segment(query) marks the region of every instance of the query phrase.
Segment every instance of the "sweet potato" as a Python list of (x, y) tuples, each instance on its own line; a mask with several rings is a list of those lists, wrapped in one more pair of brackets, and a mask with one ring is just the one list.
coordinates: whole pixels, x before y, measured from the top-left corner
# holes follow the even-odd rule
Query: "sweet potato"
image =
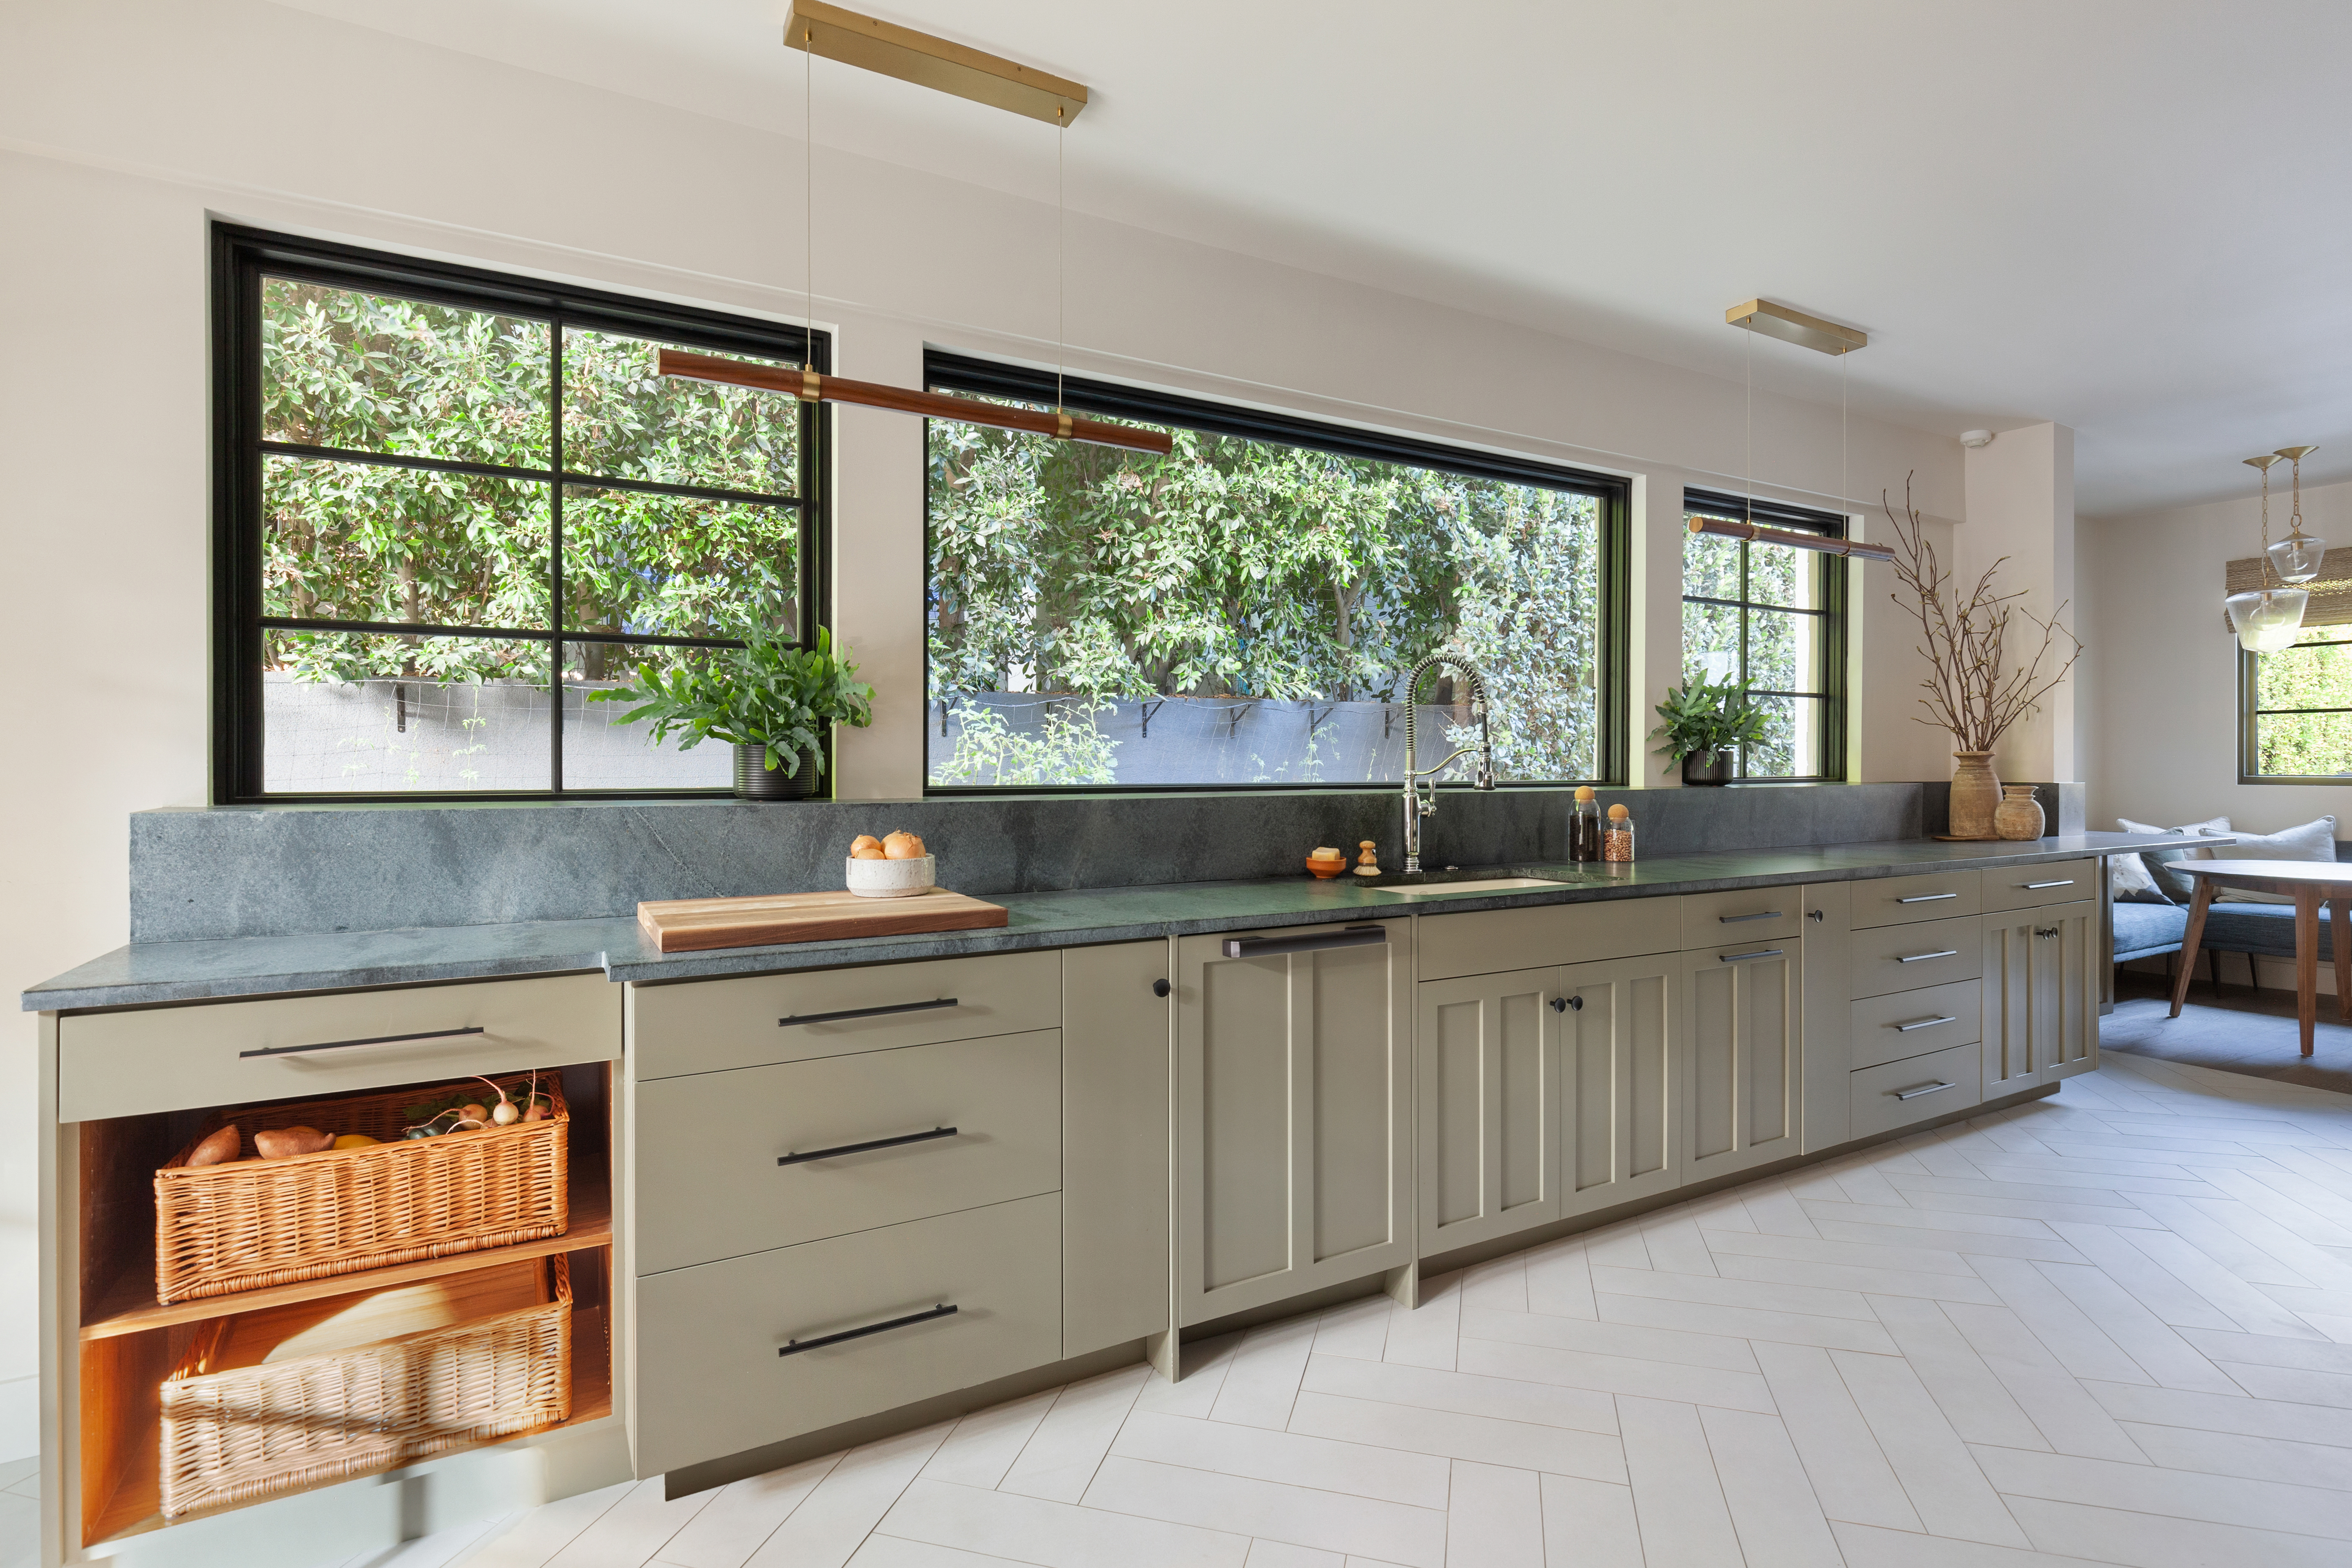
[(265, 1160), (283, 1159), (316, 1152), (331, 1147), (334, 1136), (309, 1127), (297, 1127), (289, 1129), (259, 1131), (253, 1136), (256, 1152)]
[(232, 1123), (218, 1130), (203, 1140), (188, 1155), (185, 1163), (189, 1169), (237, 1161), (241, 1152), (241, 1138), (238, 1127)]

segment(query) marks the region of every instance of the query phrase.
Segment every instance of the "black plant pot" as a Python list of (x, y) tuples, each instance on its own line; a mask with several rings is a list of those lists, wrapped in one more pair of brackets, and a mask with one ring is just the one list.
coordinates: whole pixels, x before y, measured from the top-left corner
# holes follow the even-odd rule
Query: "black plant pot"
[(764, 746), (736, 744), (733, 749), (733, 789), (738, 799), (759, 801), (782, 801), (812, 798), (817, 793), (818, 780), (815, 752), (803, 753), (797, 773), (766, 769)]
[(1725, 785), (1731, 780), (1733, 755), (1726, 751), (1693, 752), (1684, 756), (1681, 764), (1682, 782), (1686, 785)]

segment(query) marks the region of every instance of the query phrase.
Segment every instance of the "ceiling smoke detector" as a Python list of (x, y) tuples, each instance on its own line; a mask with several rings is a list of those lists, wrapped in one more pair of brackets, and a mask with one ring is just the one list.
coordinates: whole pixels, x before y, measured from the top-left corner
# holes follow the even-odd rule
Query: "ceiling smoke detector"
[(1990, 444), (1995, 439), (1995, 433), (1990, 430), (1977, 429), (1964, 432), (1958, 437), (1959, 443), (1966, 448), (1979, 448)]

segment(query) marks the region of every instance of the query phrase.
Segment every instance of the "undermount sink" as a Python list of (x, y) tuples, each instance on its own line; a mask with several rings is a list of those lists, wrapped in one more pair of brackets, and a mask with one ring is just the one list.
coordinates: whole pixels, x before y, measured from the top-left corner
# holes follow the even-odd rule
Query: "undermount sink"
[(1559, 880), (1524, 875), (1470, 872), (1422, 873), (1414, 882), (1400, 886), (1374, 885), (1370, 891), (1404, 899), (1454, 896), (1479, 896), (1553, 889), (1571, 885)]

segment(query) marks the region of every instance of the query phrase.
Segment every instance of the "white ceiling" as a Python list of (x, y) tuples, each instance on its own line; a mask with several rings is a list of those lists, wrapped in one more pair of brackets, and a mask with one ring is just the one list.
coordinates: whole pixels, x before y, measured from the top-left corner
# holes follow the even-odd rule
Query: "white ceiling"
[[(1692, 367), (1738, 376), (1744, 336), (1721, 323), (1726, 306), (1758, 294), (1865, 328), (1873, 345), (1849, 361), (1854, 408), (1938, 433), (2057, 420), (2078, 431), (2078, 505), (2102, 515), (2236, 494), (2253, 483), (2238, 458), (2289, 443), (2321, 443), (2305, 481), (2352, 479), (2351, 120), (2342, 100), (2352, 6), (2336, 0), (1978, 0), (1934, 5), (1878, 0), (860, 0), (856, 7), (1086, 81), (1094, 98), (1066, 143), (1071, 207)], [(715, 116), (798, 133), (803, 58), (780, 45), (786, 0), (290, 0), (300, 8)], [(1052, 129), (822, 60), (815, 63), (814, 132), (820, 142), (1035, 197), (1053, 195)], [(1757, 344), (1759, 383), (1834, 403), (1837, 363), (1780, 344)]]

